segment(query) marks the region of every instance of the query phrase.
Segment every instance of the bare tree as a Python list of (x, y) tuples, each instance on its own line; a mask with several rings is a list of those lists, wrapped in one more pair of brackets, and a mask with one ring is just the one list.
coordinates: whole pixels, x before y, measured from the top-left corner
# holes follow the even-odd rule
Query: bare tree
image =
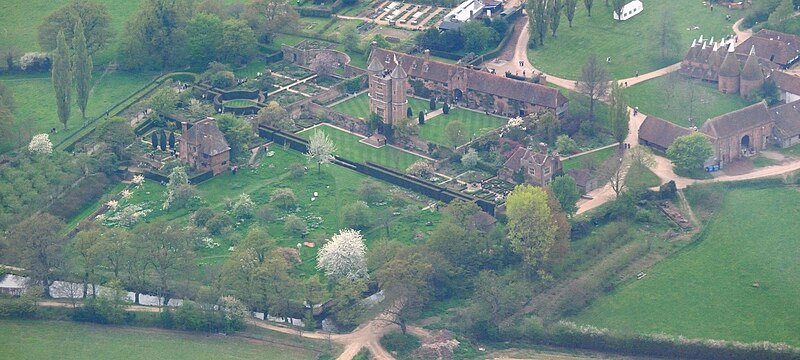
[(675, 55), (675, 54), (680, 48), (680, 35), (673, 19), (673, 15), (671, 11), (667, 10), (659, 16), (651, 43), (659, 49), (653, 49), (659, 52), (662, 61), (666, 60)]
[(588, 97), (590, 101), (590, 119), (594, 118), (594, 102), (606, 95), (609, 89), (609, 79), (607, 71), (604, 66), (600, 64), (596, 56), (592, 54), (588, 58), (586, 63), (582, 68), (580, 78), (576, 83), (578, 91)]
[(621, 152), (617, 152), (603, 163), (600, 169), (600, 171), (602, 178), (608, 179), (610, 185), (616, 196), (618, 197), (625, 187), (625, 177), (628, 167), (623, 157)]
[(584, 4), (587, 10), (588, 16), (589, 17), (591, 17), (591, 9), (593, 4), (593, 0), (584, 0)]
[[(624, 6), (627, 2), (627, 0), (612, 0), (612, 7), (614, 12), (617, 16), (618, 23), (622, 21), (622, 11)], [(608, 6), (608, 0), (606, 0), (606, 6)]]

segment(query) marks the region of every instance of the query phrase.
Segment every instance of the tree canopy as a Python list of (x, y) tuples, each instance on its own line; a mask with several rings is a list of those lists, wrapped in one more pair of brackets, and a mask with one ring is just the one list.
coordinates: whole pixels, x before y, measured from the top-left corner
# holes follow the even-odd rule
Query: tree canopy
[(38, 40), (42, 49), (46, 51), (55, 49), (57, 45), (57, 34), (63, 30), (66, 41), (70, 44), (74, 43), (75, 27), (80, 20), (82, 30), (86, 38), (86, 45), (88, 52), (92, 54), (106, 47), (114, 37), (114, 33), (111, 27), (111, 17), (105, 5), (93, 1), (79, 0), (73, 0), (48, 15), (38, 27)]
[(667, 156), (677, 168), (684, 170), (696, 169), (702, 167), (703, 163), (713, 155), (713, 151), (712, 144), (704, 134), (697, 132), (696, 132), (676, 138), (673, 143), (669, 147), (666, 152)]

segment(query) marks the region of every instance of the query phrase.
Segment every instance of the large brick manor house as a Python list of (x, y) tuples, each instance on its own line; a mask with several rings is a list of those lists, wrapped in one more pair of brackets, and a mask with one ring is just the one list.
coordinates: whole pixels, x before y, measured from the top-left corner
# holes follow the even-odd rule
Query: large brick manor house
[(551, 111), (560, 118), (566, 114), (569, 100), (557, 89), (542, 85), (495, 75), (486, 72), (430, 60), (427, 55), (423, 58), (374, 47), (370, 55), (368, 64), (370, 96), (370, 111), (380, 116), (384, 123), (391, 124), (395, 118), (406, 116), (406, 97), (410, 94), (425, 98), (433, 97), (453, 103), (457, 103), (473, 109), (481, 109), (491, 113), (512, 117), (547, 111)]

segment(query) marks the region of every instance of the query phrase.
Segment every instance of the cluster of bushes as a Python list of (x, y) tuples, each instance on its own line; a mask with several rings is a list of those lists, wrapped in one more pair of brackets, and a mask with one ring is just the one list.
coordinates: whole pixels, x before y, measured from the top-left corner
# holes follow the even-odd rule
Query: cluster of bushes
[(421, 47), (437, 51), (452, 52), (457, 52), (463, 50), (469, 52), (480, 53), (485, 50), (496, 46), (505, 35), (509, 28), (508, 22), (505, 19), (499, 18), (491, 21), (489, 20), (483, 22), (477, 21), (469, 22), (463, 25), (456, 31), (447, 31), (441, 32), (437, 29), (431, 28), (417, 38), (417, 42)]

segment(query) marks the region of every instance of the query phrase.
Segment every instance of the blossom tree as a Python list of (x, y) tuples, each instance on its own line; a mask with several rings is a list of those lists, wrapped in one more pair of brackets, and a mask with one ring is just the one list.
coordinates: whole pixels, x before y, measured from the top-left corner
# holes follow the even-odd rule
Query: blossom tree
[(338, 60), (331, 53), (327, 52), (321, 52), (316, 55), (314, 59), (311, 60), (309, 67), (321, 77), (327, 77), (334, 73), (339, 66)]
[(42, 133), (34, 136), (29, 144), (28, 148), (30, 152), (37, 154), (48, 154), (52, 153), (52, 147), (53, 147), (48, 134)]
[(333, 153), (337, 150), (335, 145), (329, 137), (324, 132), (317, 131), (310, 137), (309, 142), (308, 149), (306, 154), (310, 160), (317, 162), (318, 166), (318, 173), (321, 172), (321, 165), (329, 163), (334, 159)]
[(334, 235), (320, 250), (317, 256), (317, 268), (324, 271), (329, 278), (336, 280), (343, 278), (347, 278), (351, 280), (355, 280), (368, 277), (366, 262), (366, 249), (363, 238), (359, 231), (348, 229), (343, 229), (339, 233)]

